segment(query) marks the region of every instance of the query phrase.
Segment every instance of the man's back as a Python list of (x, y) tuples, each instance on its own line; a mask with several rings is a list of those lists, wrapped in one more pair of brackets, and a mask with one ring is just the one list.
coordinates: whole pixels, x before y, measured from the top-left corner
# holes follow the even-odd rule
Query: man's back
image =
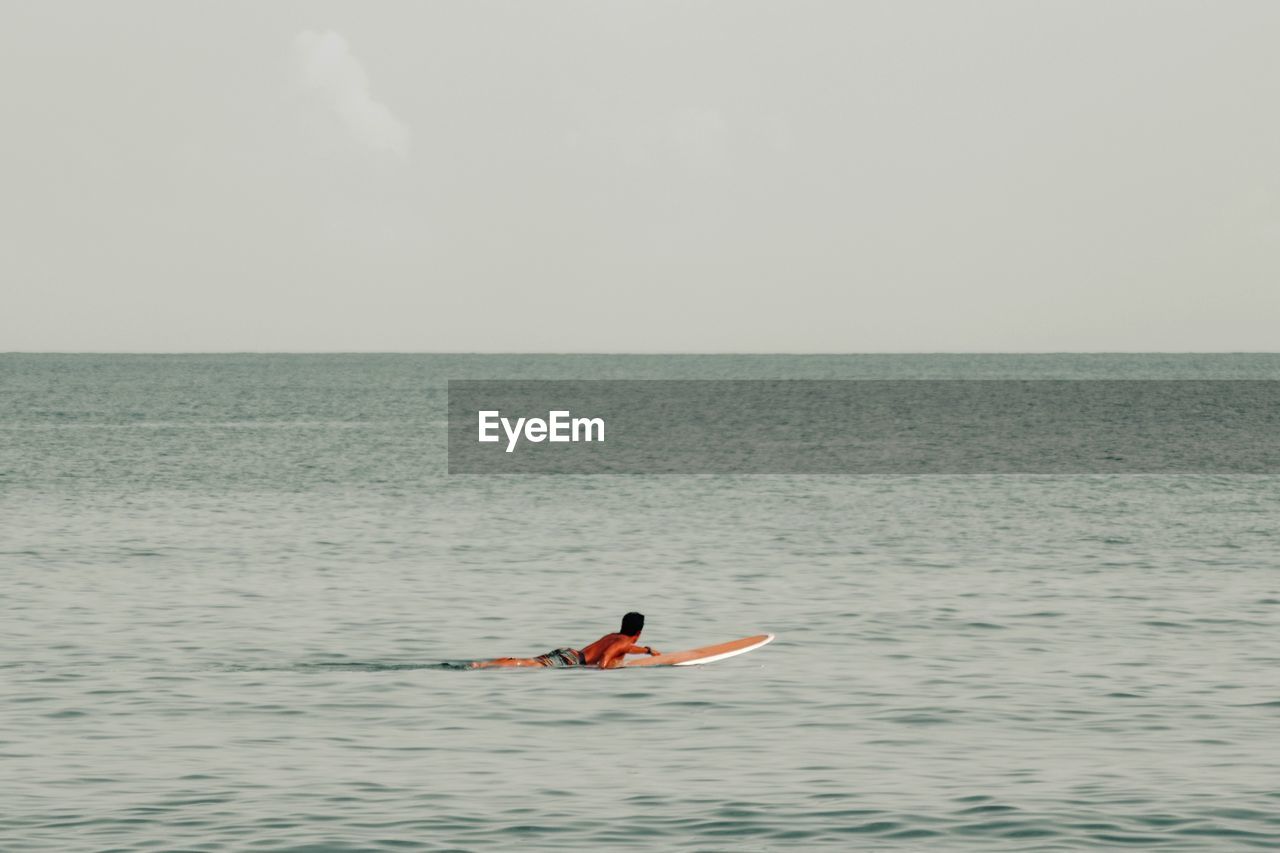
[(632, 646), (635, 638), (616, 632), (606, 635), (581, 649), (586, 665), (591, 666), (607, 666), (610, 662), (621, 659)]

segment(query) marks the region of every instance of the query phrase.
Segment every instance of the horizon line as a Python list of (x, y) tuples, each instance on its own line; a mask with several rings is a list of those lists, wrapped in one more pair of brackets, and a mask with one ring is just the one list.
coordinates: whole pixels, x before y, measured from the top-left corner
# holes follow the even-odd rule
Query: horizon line
[(1158, 355), (1180, 356), (1201, 355), (1279, 355), (1280, 350), (887, 350), (861, 351), (825, 350), (801, 351), (624, 350), (615, 351), (597, 350), (569, 350), (559, 351), (537, 350), (261, 350), (9, 350), (0, 352), (0, 356), (23, 355), (121, 355), (152, 356), (231, 355), (448, 355), (505, 356), (797, 356), (968, 355)]

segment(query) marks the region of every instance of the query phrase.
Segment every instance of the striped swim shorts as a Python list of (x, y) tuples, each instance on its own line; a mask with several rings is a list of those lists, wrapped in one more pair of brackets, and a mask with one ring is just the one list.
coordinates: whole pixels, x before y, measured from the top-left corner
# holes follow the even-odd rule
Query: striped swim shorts
[(535, 658), (539, 665), (546, 667), (574, 667), (587, 665), (585, 659), (581, 651), (570, 648), (561, 648)]

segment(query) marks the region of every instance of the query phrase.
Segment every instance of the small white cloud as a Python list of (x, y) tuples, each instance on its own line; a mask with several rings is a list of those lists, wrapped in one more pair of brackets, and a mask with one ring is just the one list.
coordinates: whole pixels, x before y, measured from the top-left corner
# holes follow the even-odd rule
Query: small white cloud
[(407, 157), (409, 145), (409, 129), (386, 105), (372, 98), (367, 72), (350, 51), (346, 41), (339, 33), (304, 31), (295, 36), (293, 47), (293, 65), (299, 80), (306, 87), (329, 101), (342, 122), (356, 140), (374, 150), (391, 152), (403, 157)]

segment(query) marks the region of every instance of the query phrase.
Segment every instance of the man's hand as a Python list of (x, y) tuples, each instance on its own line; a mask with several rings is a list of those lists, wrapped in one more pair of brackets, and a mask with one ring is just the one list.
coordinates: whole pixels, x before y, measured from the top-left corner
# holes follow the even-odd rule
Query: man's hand
[(649, 656), (656, 656), (661, 653), (654, 651), (651, 646), (647, 646), (646, 651)]

